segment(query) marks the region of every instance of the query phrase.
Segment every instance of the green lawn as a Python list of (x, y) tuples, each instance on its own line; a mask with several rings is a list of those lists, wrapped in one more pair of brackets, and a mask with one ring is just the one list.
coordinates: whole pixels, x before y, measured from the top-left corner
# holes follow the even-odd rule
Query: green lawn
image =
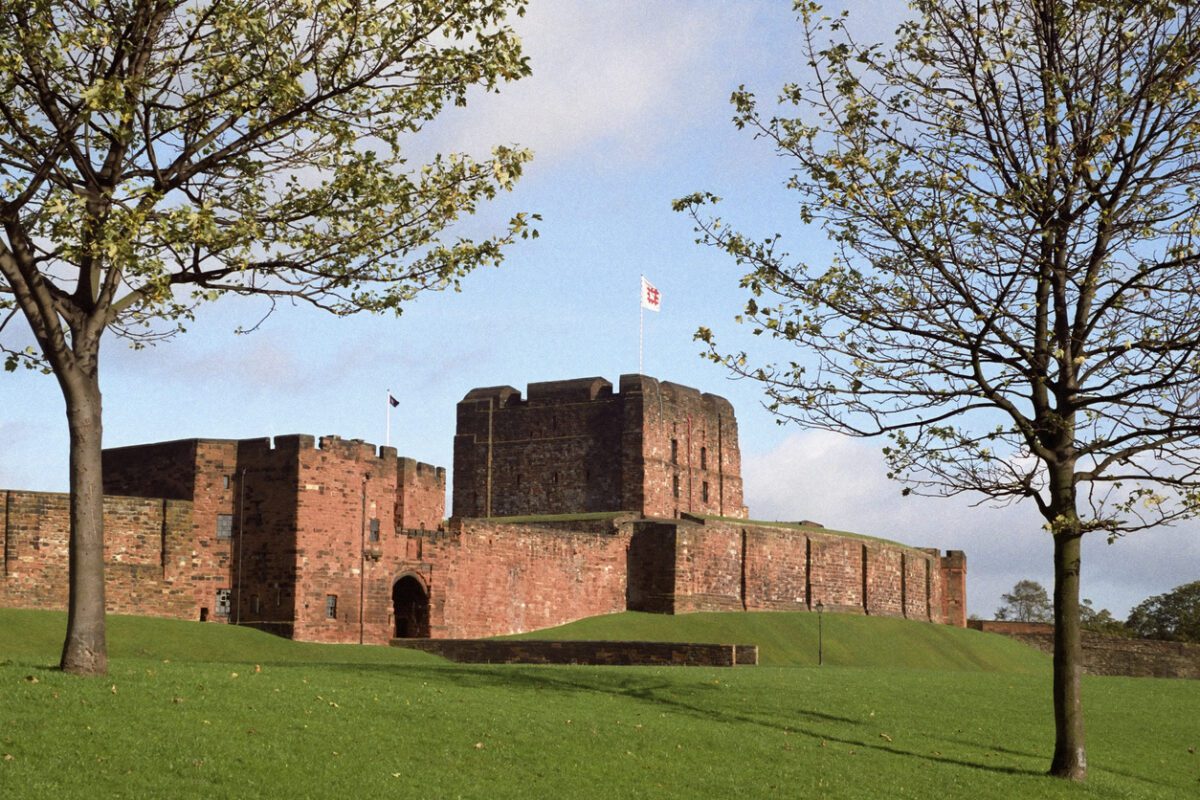
[[(824, 660), (827, 665), (948, 670), (979, 670), (1037, 674), (1049, 668), (1049, 656), (1008, 638), (970, 630), (895, 619), (827, 613), (822, 621)], [(818, 618), (808, 612), (736, 613), (699, 613), (676, 616), (633, 612), (590, 618), (555, 628), (520, 635), (511, 638), (580, 640), (603, 639), (710, 642), (758, 645), (761, 666), (816, 666), (818, 658)]]
[[(736, 641), (759, 641), (779, 666), (727, 669), (458, 666), (421, 653), (384, 648), (304, 645), (248, 630), (173, 621), (111, 618), (112, 675), (106, 679), (74, 679), (53, 669), (64, 621), (60, 613), (0, 611), (0, 798), (476, 797), (481, 798), (748, 797), (1183, 798), (1200, 796), (1200, 733), (1200, 682), (1098, 678), (1085, 680), (1092, 778), (1084, 788), (1043, 777), (1053, 737), (1047, 659), (991, 635), (958, 633), (944, 639), (927, 625), (831, 615), (824, 619), (829, 658), (825, 667), (804, 666), (808, 615), (699, 615), (675, 618), (688, 639), (699, 629), (734, 632)], [(619, 615), (572, 625), (574, 634), (645, 639), (670, 628), (670, 618)], [(939, 658), (922, 650), (951, 646), (954, 661), (930, 668)], [(885, 652), (858, 666), (849, 665), (873, 649)]]

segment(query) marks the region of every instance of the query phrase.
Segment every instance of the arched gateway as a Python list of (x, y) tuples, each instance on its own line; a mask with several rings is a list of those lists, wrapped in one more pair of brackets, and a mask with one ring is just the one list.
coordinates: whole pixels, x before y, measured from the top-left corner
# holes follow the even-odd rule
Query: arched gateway
[(429, 622), (429, 603), (428, 596), (423, 585), (415, 576), (405, 575), (394, 583), (392, 594), (396, 638), (430, 638)]

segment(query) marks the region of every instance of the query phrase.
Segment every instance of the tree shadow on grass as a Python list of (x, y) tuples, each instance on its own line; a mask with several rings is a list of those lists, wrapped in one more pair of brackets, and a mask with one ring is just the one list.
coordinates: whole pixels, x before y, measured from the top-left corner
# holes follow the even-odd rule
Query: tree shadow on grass
[[(797, 734), (821, 741), (948, 765), (999, 774), (1042, 777), (1045, 771), (1005, 765), (996, 765), (930, 752), (919, 752), (867, 736), (857, 736), (822, 728), (823, 724), (865, 728), (866, 721), (808, 709), (789, 707), (779, 696), (772, 697), (771, 708), (760, 713), (715, 708), (698, 700), (701, 695), (724, 691), (718, 683), (701, 682), (685, 684), (663, 680), (654, 674), (659, 667), (632, 668), (501, 665), (480, 666), (453, 664), (431, 666), (404, 664), (404, 677), (420, 680), (450, 680), (462, 686), (485, 689), (516, 688), (563, 694), (595, 694), (632, 699), (672, 713), (718, 723), (751, 725), (783, 733)], [(350, 671), (395, 676), (398, 665), (380, 664), (313, 664), (323, 668), (334, 667)], [(1011, 755), (1038, 759), (1037, 753), (1005, 750)], [(942, 739), (956, 746), (977, 746), (973, 743), (950, 739)], [(298, 667), (305, 666), (292, 663), (279, 666)]]

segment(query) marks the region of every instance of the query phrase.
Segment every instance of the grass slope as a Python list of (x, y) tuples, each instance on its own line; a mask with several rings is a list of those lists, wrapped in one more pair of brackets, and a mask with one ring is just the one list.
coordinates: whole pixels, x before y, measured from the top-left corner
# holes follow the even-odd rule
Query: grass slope
[(699, 613), (675, 616), (633, 612), (590, 618), (554, 628), (514, 636), (527, 639), (680, 641), (758, 644), (761, 666), (816, 665), (818, 654), (818, 623), (823, 627), (824, 658), (826, 665), (952, 670), (978, 670), (1029, 673), (1048, 669), (1050, 657), (1008, 638), (974, 631), (897, 619), (827, 613), (820, 622), (815, 614), (804, 612)]
[[(77, 679), (53, 670), (64, 624), (60, 613), (0, 611), (0, 796), (19, 798), (164, 797), (280, 797), (661, 798), (698, 796), (864, 798), (1171, 798), (1200, 796), (1200, 729), (1200, 682), (1085, 678), (1092, 776), (1086, 787), (1072, 786), (1044, 777), (1053, 738), (1048, 666), (1036, 659), (1014, 671), (965, 671), (959, 668), (765, 667), (729, 670), (455, 665), (422, 654), (386, 648), (306, 645), (224, 626), (113, 617), (111, 675), (105, 679)], [(842, 640), (847, 652), (870, 650), (870, 643), (852, 643), (850, 617), (826, 617), (827, 633)], [(634, 617), (578, 624), (640, 628), (624, 638), (645, 638), (651, 623)], [(737, 641), (753, 640), (757, 615), (734, 615)], [(879, 628), (863, 628), (881, 648), (896, 646)], [(684, 617), (686, 625), (725, 625), (724, 621)]]

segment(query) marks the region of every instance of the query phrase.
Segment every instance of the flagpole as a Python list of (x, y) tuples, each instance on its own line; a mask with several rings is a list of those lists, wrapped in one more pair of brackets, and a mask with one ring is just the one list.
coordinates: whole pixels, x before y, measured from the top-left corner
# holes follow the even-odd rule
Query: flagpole
[(391, 396), (390, 388), (386, 390), (385, 403), (386, 426), (385, 445), (390, 447), (390, 415), (392, 406), (391, 401)]
[[(641, 296), (644, 291), (640, 284), (639, 289), (639, 366), (638, 373), (643, 375), (643, 348), (644, 326), (644, 304)], [(644, 282), (644, 275), (641, 275), (642, 281)]]

